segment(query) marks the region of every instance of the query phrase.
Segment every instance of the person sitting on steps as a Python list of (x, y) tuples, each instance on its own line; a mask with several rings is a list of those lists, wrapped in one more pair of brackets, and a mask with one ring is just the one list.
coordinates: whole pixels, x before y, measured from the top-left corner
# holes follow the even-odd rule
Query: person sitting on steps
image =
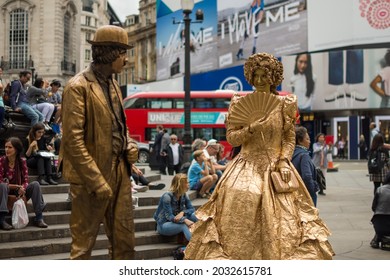
[[(157, 185), (150, 182), (145, 178), (143, 173), (138, 167), (133, 164), (132, 166), (131, 175), (136, 184), (139, 185), (140, 182), (142, 185), (143, 186), (147, 186), (151, 189), (161, 189), (165, 188), (165, 184), (159, 183), (161, 184), (157, 184)], [(140, 190), (135, 189), (138, 191)]]
[[(39, 175), (38, 182), (42, 185), (59, 185), (53, 178), (52, 169), (53, 171), (52, 161), (50, 157), (44, 157), (39, 155), (38, 151), (49, 151), (53, 150), (53, 147), (47, 144), (46, 140), (43, 136), (45, 132), (45, 126), (41, 123), (36, 123), (30, 130), (28, 137), (28, 141), (29, 145), (27, 150), (25, 154), (27, 158), (27, 166), (33, 169), (37, 169)], [(45, 179), (46, 176), (47, 182)]]
[(25, 159), (21, 157), (23, 150), (23, 145), (20, 139), (15, 137), (11, 137), (5, 141), (5, 156), (0, 157), (0, 228), (4, 230), (11, 230), (12, 226), (5, 221), (5, 217), (8, 213), (9, 210), (7, 206), (8, 198), (9, 195), (14, 195), (20, 197), (25, 196), (27, 202), (31, 198), (35, 214), (34, 225), (40, 228), (46, 228), (49, 226), (44, 222), (42, 213), (46, 205), (44, 201), (39, 183), (35, 181), (28, 183), (28, 171)]
[(198, 192), (199, 197), (204, 198), (210, 198), (211, 194), (210, 191), (217, 181), (218, 177), (215, 171), (214, 166), (211, 162), (211, 159), (207, 159), (205, 155), (203, 150), (198, 150), (193, 153), (194, 157), (194, 161), (192, 162), (190, 167), (188, 171), (188, 177), (190, 185), (190, 189)]
[(171, 236), (183, 233), (186, 239), (189, 241), (191, 237), (190, 227), (197, 221), (197, 217), (195, 215), (195, 209), (192, 205), (191, 201), (186, 193), (189, 189), (189, 185), (186, 174), (178, 173), (174, 177), (169, 191), (164, 193), (161, 197), (156, 211), (153, 216), (157, 224), (157, 232), (162, 235)]

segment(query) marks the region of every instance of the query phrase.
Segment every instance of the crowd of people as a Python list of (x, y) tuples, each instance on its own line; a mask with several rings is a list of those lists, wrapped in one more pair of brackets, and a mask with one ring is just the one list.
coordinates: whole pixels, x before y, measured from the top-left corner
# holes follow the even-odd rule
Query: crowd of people
[[(31, 72), (27, 70), (21, 71), (18, 79), (6, 84), (2, 79), (3, 68), (0, 68), (0, 125), (9, 119), (8, 113), (12, 111), (22, 113), (30, 122), (30, 129), (25, 139), (14, 136), (10, 133), (4, 143), (4, 149), (5, 155), (1, 158), (0, 177), (1, 186), (0, 195), (0, 229), (9, 230), (14, 227), (7, 223), (5, 218), (12, 209), (15, 200), (21, 199), (26, 202), (31, 198), (36, 217), (33, 224), (42, 228), (48, 227), (43, 218), (43, 212), (45, 204), (41, 191), (41, 185), (57, 185), (60, 174), (56, 169), (54, 157), (59, 154), (59, 144), (61, 140), (61, 94), (59, 90), (61, 86), (61, 82), (55, 79), (50, 83), (37, 76), (32, 86), (27, 85), (31, 78)], [(29, 176), (29, 169), (38, 173), (38, 180), (30, 182)]]
[[(159, 173), (173, 176), (169, 190), (163, 193), (153, 216), (158, 234), (171, 236), (182, 233), (188, 243), (185, 252), (185, 259), (332, 259), (334, 253), (328, 238), (330, 231), (319, 216), (317, 206), (317, 193), (325, 195), (316, 178), (319, 171), (326, 176), (328, 148), (323, 132), (317, 135), (310, 155), (310, 140), (307, 128), (296, 126), (298, 104), (296, 95), (280, 96), (276, 90), (283, 79), (283, 65), (278, 59), (268, 53), (254, 53), (244, 64), (244, 77), (256, 90), (247, 96), (233, 95), (226, 120), (226, 139), (232, 146), (237, 147), (228, 159), (224, 153), (224, 146), (215, 139), (195, 139), (192, 145), (192, 160), (184, 163), (184, 152), (177, 135), (159, 125), (152, 150), (159, 165)], [(3, 231), (12, 229), (5, 218), (9, 211), (8, 200), (10, 196), (31, 200), (35, 214), (34, 225), (41, 228), (48, 227), (43, 218), (45, 204), (40, 185), (56, 185), (51, 158), (45, 155), (59, 145), (59, 161), (63, 168), (63, 175), (70, 184), (70, 195), (72, 202), (70, 225), (72, 240), (70, 252), (70, 259), (89, 259), (103, 220), (108, 239), (109, 259), (134, 259), (135, 231), (133, 216), (133, 195), (138, 184), (152, 186), (134, 164), (138, 158), (137, 144), (129, 137), (119, 86), (113, 75), (121, 72), (127, 61), (126, 50), (130, 48), (126, 31), (118, 26), (104, 26), (98, 28), (93, 40), (88, 41), (92, 46), (93, 62), (69, 81), (62, 98), (57, 93), (60, 83), (52, 81), (50, 96), (47, 82), (37, 78), (32, 87), (26, 87), (32, 73), (22, 70), (19, 80), (11, 84), (11, 108), (22, 113), (32, 122), (24, 155), (21, 139), (10, 137), (5, 144), (5, 156), (0, 158), (0, 227)], [(373, 223), (376, 235), (370, 243), (373, 248), (390, 249), (389, 213), (389, 146), (385, 144), (381, 133), (376, 133), (368, 152), (369, 159), (375, 152), (376, 160), (381, 161), (380, 170), (370, 173), (370, 181), (374, 182)], [(251, 96), (272, 101), (270, 108), (262, 107), (236, 119), (238, 110)], [(54, 118), (54, 123), (61, 122), (64, 136), (59, 143), (49, 142), (44, 136)], [(205, 203), (196, 211), (187, 193), (189, 189), (196, 191)], [(28, 167), (38, 170), (38, 181), (28, 182)], [(278, 184), (291, 186), (287, 189), (278, 188)]]

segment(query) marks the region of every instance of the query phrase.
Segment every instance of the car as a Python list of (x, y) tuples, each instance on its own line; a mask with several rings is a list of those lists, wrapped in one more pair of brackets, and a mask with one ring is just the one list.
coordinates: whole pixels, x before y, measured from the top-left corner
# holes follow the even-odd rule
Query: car
[(149, 161), (150, 153), (149, 149), (149, 145), (150, 144), (146, 143), (135, 141), (137, 144), (139, 152), (138, 163), (148, 163)]

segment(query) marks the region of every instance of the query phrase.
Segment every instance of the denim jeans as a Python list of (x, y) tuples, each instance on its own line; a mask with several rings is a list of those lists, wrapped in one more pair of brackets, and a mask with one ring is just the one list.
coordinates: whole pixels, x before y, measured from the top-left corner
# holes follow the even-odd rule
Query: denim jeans
[[(159, 234), (168, 236), (172, 236), (180, 233), (183, 232), (186, 239), (189, 241), (191, 237), (191, 233), (189, 230), (188, 226), (184, 223), (179, 223), (167, 222), (161, 225), (157, 225), (157, 230)], [(197, 219), (194, 212), (190, 217), (186, 218), (192, 221), (196, 223)]]
[[(363, 74), (364, 70), (363, 59), (363, 50), (346, 50), (346, 79), (345, 83), (350, 84), (355, 84), (363, 82)], [(340, 85), (344, 83), (344, 56), (343, 51), (330, 51), (329, 54), (329, 84), (334, 85)]]
[(39, 122), (42, 122), (44, 118), (41, 112), (40, 112), (36, 109), (33, 108), (30, 104), (23, 102), (22, 102), (17, 106), (21, 108), (21, 112), (29, 119), (31, 120), (31, 126), (32, 126)]
[[(32, 201), (33, 208), (36, 215), (37, 216), (42, 217), (42, 213), (46, 205), (44, 201), (39, 183), (37, 181), (33, 181), (27, 186), (25, 195), (28, 202), (29, 199), (33, 200)], [(8, 213), (7, 203), (8, 197), (9, 187), (4, 183), (0, 183), (0, 213)]]
[(53, 104), (45, 102), (46, 103), (41, 103), (32, 105), (32, 109), (33, 108), (37, 110), (42, 114), (45, 121), (45, 122), (49, 123), (54, 111), (54, 107), (55, 108)]

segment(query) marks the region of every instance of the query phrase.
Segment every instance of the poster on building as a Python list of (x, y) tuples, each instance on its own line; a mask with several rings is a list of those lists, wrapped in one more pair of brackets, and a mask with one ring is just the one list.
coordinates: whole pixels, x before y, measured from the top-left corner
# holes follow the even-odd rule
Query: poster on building
[[(185, 28), (183, 20), (183, 11), (181, 10), (180, 1), (174, 0), (156, 0), (157, 14), (156, 33), (157, 67), (157, 80), (162, 80), (182, 76), (184, 73), (185, 62), (184, 61), (185, 44), (184, 32)], [(217, 0), (197, 0), (190, 16), (191, 20), (190, 27), (190, 49), (191, 73), (195, 73), (206, 72), (217, 68), (217, 20), (216, 16), (217, 12)], [(196, 11), (200, 9), (204, 14), (202, 22), (196, 20)]]
[(282, 83), (282, 90), (291, 92), (297, 95), (298, 99), (298, 107), (301, 112), (305, 112), (327, 110), (338, 110), (367, 109), (390, 108), (390, 50), (386, 49), (351, 49), (309, 54), (303, 54), (282, 57), (282, 61), (284, 66), (284, 80)]
[(218, 0), (218, 32), (219, 36), (218, 43), (218, 64), (219, 68), (230, 67), (245, 63), (244, 60), (254, 53), (259, 52), (267, 52), (279, 57), (285, 55), (307, 51), (307, 19), (306, 0), (242, 0), (238, 1), (234, 0)]
[(191, 90), (205, 91), (214, 90), (223, 90), (244, 91), (251, 91), (253, 90), (252, 86), (248, 84), (244, 76), (244, 69), (242, 65), (233, 67), (227, 68), (191, 75)]
[(308, 22), (308, 48), (310, 52), (340, 47), (355, 45), (382, 43), (386, 43), (390, 41), (390, 0), (385, 0), (307, 0)]

